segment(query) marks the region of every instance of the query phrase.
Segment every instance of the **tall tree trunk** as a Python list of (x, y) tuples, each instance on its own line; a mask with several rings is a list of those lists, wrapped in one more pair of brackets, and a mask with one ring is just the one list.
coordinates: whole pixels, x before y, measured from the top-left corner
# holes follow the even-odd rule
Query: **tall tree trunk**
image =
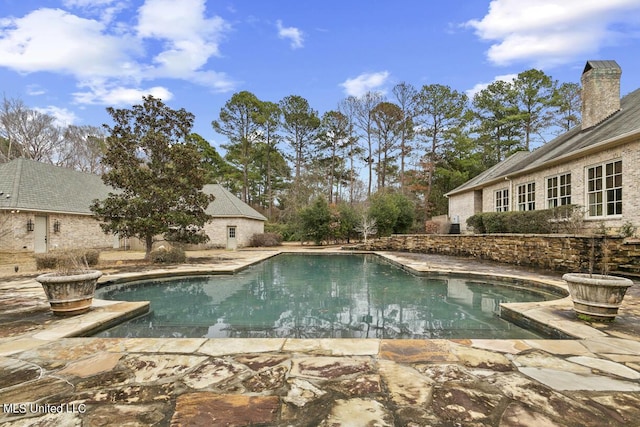
[(150, 260), (150, 256), (152, 249), (153, 243), (153, 237), (155, 236), (150, 235), (146, 235), (145, 238), (145, 260)]
[(369, 129), (367, 137), (368, 141), (368, 171), (369, 175), (368, 180), (368, 190), (367, 194), (370, 199), (371, 194), (372, 180), (372, 163), (373, 165), (372, 158), (372, 145), (371, 140), (370, 131)]

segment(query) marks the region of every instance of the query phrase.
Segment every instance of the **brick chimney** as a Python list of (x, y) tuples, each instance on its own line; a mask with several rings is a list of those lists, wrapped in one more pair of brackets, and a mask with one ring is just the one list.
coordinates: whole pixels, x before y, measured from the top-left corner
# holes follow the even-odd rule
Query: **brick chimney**
[(582, 91), (582, 130), (587, 129), (598, 124), (620, 109), (620, 84), (621, 68), (615, 61), (611, 60), (587, 61), (587, 62), (581, 77)]

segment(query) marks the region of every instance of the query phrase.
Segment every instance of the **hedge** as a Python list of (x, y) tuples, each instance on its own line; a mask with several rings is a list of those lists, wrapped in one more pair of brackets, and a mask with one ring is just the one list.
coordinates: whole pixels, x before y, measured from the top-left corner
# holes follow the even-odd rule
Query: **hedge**
[(574, 213), (580, 208), (575, 205), (567, 205), (550, 209), (527, 211), (493, 212), (486, 212), (476, 214), (467, 219), (467, 226), (473, 229), (474, 233), (483, 234), (512, 233), (515, 234), (548, 234), (566, 231), (573, 220)]
[(81, 269), (87, 267), (95, 267), (99, 261), (100, 251), (93, 249), (84, 250), (80, 249), (78, 250), (62, 250), (52, 251), (48, 253), (40, 254), (35, 254), (36, 268), (39, 270), (68, 270)]

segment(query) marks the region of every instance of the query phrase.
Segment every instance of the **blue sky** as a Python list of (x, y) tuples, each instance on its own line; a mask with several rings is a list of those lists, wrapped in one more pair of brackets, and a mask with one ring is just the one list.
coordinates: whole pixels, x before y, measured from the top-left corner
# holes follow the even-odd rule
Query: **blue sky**
[(213, 132), (210, 123), (234, 92), (248, 89), (262, 99), (275, 102), (290, 94), (304, 96), (320, 114), (335, 108), (342, 98), (372, 90), (389, 93), (394, 84), (404, 81), (418, 87), (436, 82), (470, 94), (491, 82), (531, 68), (539, 68), (561, 82), (577, 82), (587, 59), (615, 59), (622, 68), (622, 95), (640, 87), (640, 0), (394, 0), (325, 0), (321, 1), (279, 0), (208, 0), (0, 0), (0, 88), (6, 97), (22, 99), (29, 106), (57, 116), (61, 123), (83, 125), (110, 123), (106, 106), (127, 107), (140, 102), (142, 95), (150, 93), (163, 99), (171, 108), (184, 108), (196, 115), (195, 131), (217, 146), (225, 141)]

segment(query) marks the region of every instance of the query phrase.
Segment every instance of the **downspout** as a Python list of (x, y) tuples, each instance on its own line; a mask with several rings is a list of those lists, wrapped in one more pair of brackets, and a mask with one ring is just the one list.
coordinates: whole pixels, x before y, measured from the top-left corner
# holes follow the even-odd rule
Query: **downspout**
[(509, 181), (509, 185), (508, 189), (509, 195), (509, 207), (508, 211), (513, 211), (516, 209), (513, 209), (514, 205), (515, 199), (513, 191), (513, 181), (508, 177), (510, 176), (505, 176), (505, 180)]

